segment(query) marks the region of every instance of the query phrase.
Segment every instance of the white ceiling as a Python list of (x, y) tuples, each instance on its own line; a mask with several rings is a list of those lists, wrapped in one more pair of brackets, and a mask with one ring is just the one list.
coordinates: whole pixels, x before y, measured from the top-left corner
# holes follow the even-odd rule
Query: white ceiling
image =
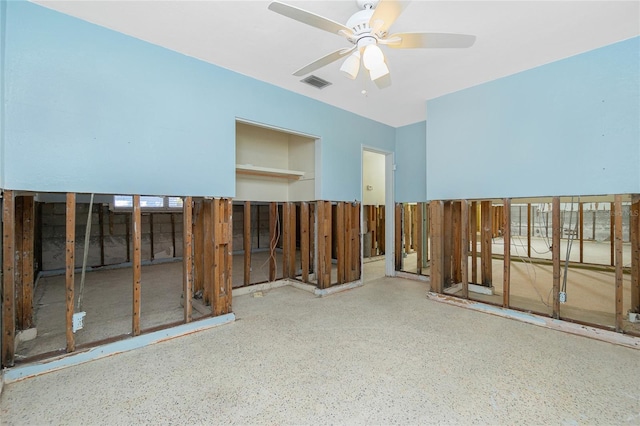
[[(364, 77), (349, 81), (339, 70), (341, 60), (312, 73), (331, 82), (331, 86), (320, 90), (302, 83), (291, 73), (329, 52), (351, 45), (343, 38), (286, 18), (267, 9), (269, 1), (121, 1), (65, 1), (37, 0), (39, 4), (65, 13), (304, 95), (392, 126), (400, 126), (424, 120), (426, 116), (426, 100), (639, 35), (640, 31), (640, 1), (413, 1), (393, 25), (390, 32), (428, 31), (470, 34), (478, 36), (475, 45), (468, 49), (421, 49), (403, 50), (383, 48), (388, 60), (393, 82), (391, 87), (380, 90)], [(342, 23), (358, 10), (355, 0), (325, 1), (294, 1), (288, 3)]]

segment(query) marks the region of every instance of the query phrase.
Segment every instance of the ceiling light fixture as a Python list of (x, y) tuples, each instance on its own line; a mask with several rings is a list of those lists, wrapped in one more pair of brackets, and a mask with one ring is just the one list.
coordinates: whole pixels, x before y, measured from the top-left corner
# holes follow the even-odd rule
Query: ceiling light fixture
[(379, 67), (384, 64), (385, 59), (382, 50), (375, 44), (370, 44), (365, 47), (363, 55), (362, 54), (363, 65), (370, 71)]
[(360, 66), (360, 61), (361, 57), (360, 53), (357, 49), (345, 60), (340, 69), (340, 71), (344, 72), (349, 79), (355, 79), (358, 74)]

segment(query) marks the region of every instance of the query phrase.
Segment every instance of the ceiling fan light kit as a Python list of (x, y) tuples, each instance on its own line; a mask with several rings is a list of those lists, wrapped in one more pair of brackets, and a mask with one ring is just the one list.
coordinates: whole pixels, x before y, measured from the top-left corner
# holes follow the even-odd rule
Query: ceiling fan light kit
[(362, 9), (352, 15), (345, 25), (293, 6), (275, 0), (269, 4), (269, 9), (282, 15), (306, 24), (345, 37), (354, 47), (336, 50), (292, 73), (295, 77), (305, 75), (349, 55), (340, 68), (349, 79), (357, 78), (361, 62), (368, 71), (371, 79), (381, 89), (390, 85), (389, 70), (384, 54), (378, 44), (397, 49), (418, 48), (469, 48), (475, 43), (475, 36), (459, 34), (431, 33), (420, 32), (388, 34), (388, 30), (409, 3), (409, 1), (390, 0), (356, 0), (358, 7)]

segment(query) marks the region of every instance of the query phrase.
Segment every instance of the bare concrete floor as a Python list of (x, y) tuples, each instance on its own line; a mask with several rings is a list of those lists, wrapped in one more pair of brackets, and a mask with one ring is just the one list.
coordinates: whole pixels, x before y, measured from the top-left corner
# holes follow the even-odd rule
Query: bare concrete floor
[(235, 323), (19, 382), (6, 385), (0, 399), (2, 425), (54, 424), (417, 424), (597, 424), (618, 425), (640, 423), (640, 403), (638, 351), (427, 300), (424, 283), (401, 279), (381, 278), (366, 281), (363, 287), (321, 299), (290, 286), (264, 292), (263, 297), (241, 296), (234, 299)]

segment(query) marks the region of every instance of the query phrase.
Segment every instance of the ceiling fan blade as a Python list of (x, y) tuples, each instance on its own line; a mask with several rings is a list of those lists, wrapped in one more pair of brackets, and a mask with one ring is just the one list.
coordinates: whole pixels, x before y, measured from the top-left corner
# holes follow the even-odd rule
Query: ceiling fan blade
[(294, 76), (302, 76), (312, 72), (318, 69), (336, 61), (343, 57), (348, 55), (358, 47), (356, 45), (352, 48), (347, 49), (343, 48), (335, 51), (305, 66), (293, 73)]
[[(369, 23), (370, 27), (374, 27), (379, 28), (379, 32), (386, 33), (390, 27), (403, 11), (410, 1), (389, 0), (380, 0), (374, 11)], [(380, 22), (375, 21), (382, 21)]]
[(287, 17), (328, 32), (349, 37), (353, 35), (353, 31), (349, 28), (339, 23), (299, 8), (276, 1), (269, 4), (268, 9)]
[(392, 48), (406, 49), (411, 48), (466, 48), (470, 47), (474, 44), (476, 37), (472, 35), (441, 33), (397, 33), (391, 35), (385, 40), (381, 40), (380, 42)]

